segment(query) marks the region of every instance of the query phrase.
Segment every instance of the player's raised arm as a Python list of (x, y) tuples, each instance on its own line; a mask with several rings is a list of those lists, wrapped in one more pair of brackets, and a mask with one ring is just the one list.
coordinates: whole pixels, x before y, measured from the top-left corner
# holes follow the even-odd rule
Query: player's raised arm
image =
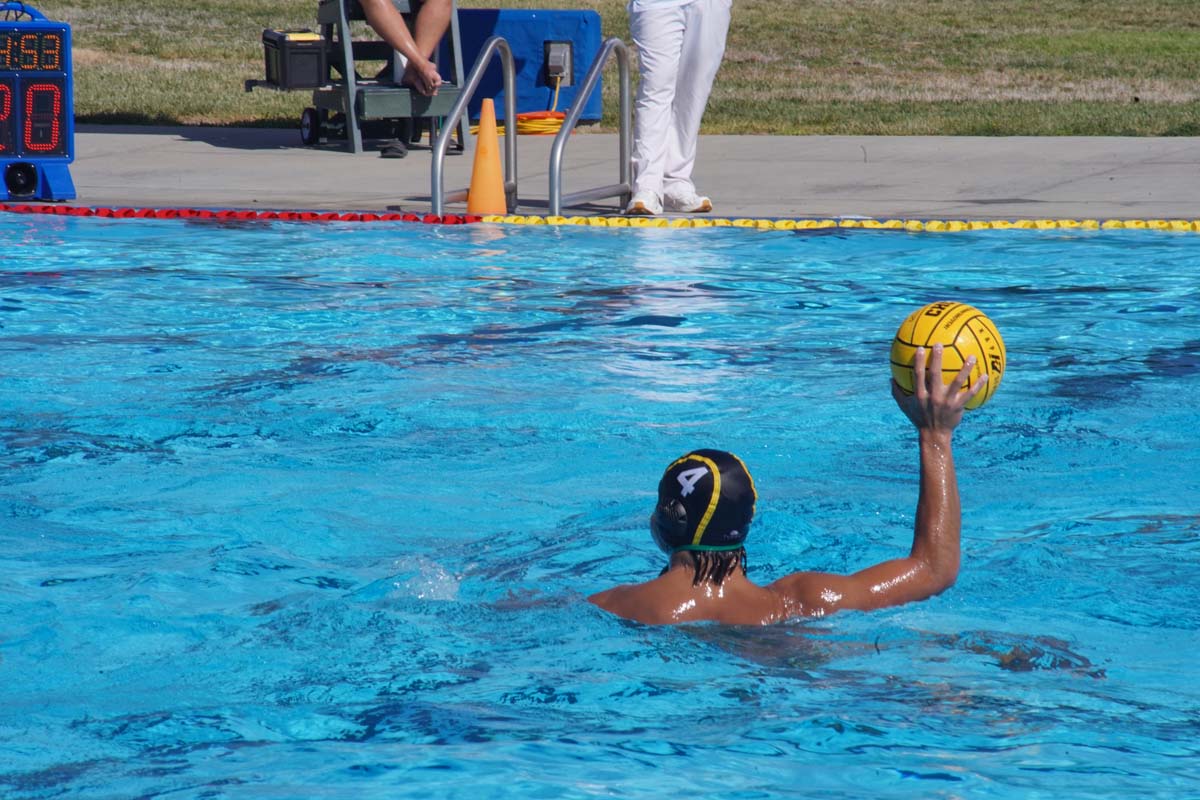
[(773, 583), (770, 588), (782, 595), (794, 615), (821, 615), (842, 609), (873, 609), (920, 600), (942, 592), (954, 583), (959, 570), (961, 510), (951, 445), (953, 431), (961, 419), (965, 405), (987, 382), (984, 374), (966, 391), (962, 391), (975, 360), (972, 356), (950, 384), (942, 384), (942, 347), (935, 344), (930, 354), (919, 348), (914, 362), (915, 392), (909, 396), (893, 380), (892, 389), (896, 402), (918, 430), (920, 466), (919, 491), (912, 548), (908, 556), (884, 562), (847, 576), (812, 572), (796, 572)]

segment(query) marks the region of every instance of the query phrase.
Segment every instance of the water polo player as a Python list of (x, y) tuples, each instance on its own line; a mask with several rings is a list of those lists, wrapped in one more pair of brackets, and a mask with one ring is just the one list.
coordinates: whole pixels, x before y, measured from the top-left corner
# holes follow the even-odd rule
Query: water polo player
[(791, 618), (821, 616), (843, 609), (870, 610), (924, 599), (948, 589), (956, 581), (960, 556), (961, 510), (951, 445), (952, 435), (968, 402), (986, 385), (986, 374), (963, 392), (975, 360), (972, 356), (950, 385), (941, 383), (942, 347), (936, 344), (928, 355), (919, 348), (914, 363), (916, 392), (908, 395), (892, 380), (892, 397), (919, 432), (919, 491), (911, 554), (877, 564), (850, 575), (797, 571), (763, 587), (747, 579), (745, 543), (758, 497), (748, 469), (735, 455), (717, 450), (696, 450), (672, 462), (660, 481), (658, 502), (650, 521), (652, 535), (670, 562), (655, 580), (612, 588), (589, 597), (597, 606), (625, 618), (651, 624), (668, 624), (706, 620), (732, 624), (767, 624)]
[(719, 586), (731, 571), (740, 569), (744, 577), (746, 570), (744, 542), (753, 518), (757, 496), (751, 477), (743, 462), (732, 454), (715, 450), (697, 450), (673, 462), (660, 480), (658, 502), (649, 526), (655, 541), (668, 557), (681, 552), (689, 553), (694, 572), (693, 585), (709, 581)]

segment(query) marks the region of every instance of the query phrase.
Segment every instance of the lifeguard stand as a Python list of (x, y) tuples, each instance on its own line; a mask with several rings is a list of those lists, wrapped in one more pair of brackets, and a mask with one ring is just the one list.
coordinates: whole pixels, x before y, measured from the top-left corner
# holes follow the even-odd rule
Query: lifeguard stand
[[(358, 0), (319, 0), (317, 19), (320, 33), (291, 31), (265, 31), (263, 38), (266, 54), (266, 81), (246, 81), (247, 92), (258, 85), (280, 90), (313, 89), (313, 106), (304, 110), (300, 123), (302, 143), (313, 146), (325, 139), (345, 137), (348, 151), (362, 153), (364, 139), (384, 139), (402, 143), (401, 156), (408, 143), (418, 140), (424, 127), (431, 131), (431, 142), (436, 139), (444, 119), (459, 98), (464, 75), (457, 3), (451, 0), (451, 16), (446, 36), (449, 52), (448, 64), (439, 63), (445, 81), (435, 96), (428, 97), (396, 82), (398, 55), (387, 43), (377, 39), (355, 39), (350, 23), (366, 20)], [(411, 31), (422, 0), (392, 0)], [(358, 73), (358, 63), (364, 61), (383, 62), (384, 68), (371, 78)], [(457, 120), (457, 152), (464, 149), (463, 123)]]

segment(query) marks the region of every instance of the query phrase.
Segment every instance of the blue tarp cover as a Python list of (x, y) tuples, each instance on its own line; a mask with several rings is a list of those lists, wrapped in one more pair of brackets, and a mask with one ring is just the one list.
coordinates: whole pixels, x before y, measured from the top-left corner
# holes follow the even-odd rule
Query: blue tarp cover
[[(575, 102), (576, 92), (601, 47), (601, 17), (593, 10), (459, 9), (459, 24), (465, 71), (469, 74), (486, 40), (494, 35), (503, 37), (509, 44), (515, 63), (518, 113), (552, 110), (554, 91), (545, 77), (545, 41), (568, 41), (573, 43), (573, 86), (560, 89), (556, 110), (565, 112)], [(477, 121), (482, 99), (494, 97), (498, 121), (504, 116), (503, 83), (499, 57), (494, 57), (468, 107), (469, 118)], [(599, 121), (602, 112), (601, 89), (599, 83), (586, 103), (581, 119), (585, 121)], [(444, 75), (449, 61), (448, 46), (444, 43), (440, 61)]]

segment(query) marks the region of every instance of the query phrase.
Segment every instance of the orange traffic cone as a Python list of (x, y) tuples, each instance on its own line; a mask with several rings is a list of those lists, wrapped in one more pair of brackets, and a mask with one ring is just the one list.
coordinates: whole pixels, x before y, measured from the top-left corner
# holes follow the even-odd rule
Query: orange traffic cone
[(507, 214), (507, 207), (493, 99), (487, 98), (482, 101), (472, 177), (468, 192), (467, 211), (472, 214)]

